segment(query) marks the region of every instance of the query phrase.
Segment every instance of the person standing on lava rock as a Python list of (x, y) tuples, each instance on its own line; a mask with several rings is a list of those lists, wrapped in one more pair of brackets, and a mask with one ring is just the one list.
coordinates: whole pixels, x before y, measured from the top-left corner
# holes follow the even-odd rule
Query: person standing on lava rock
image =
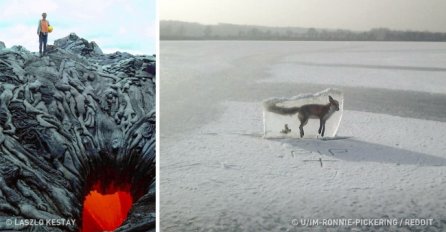
[(48, 20), (46, 20), (47, 15), (46, 13), (42, 13), (42, 18), (43, 19), (39, 20), (37, 31), (38, 36), (39, 34), (39, 53), (41, 57), (46, 51), (46, 47), (48, 38), (48, 34), (50, 25)]

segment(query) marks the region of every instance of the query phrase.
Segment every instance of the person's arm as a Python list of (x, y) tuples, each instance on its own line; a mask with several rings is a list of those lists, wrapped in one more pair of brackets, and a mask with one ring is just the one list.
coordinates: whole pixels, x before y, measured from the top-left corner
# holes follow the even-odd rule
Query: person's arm
[(41, 29), (41, 23), (40, 19), (38, 23), (37, 33), (39, 36)]

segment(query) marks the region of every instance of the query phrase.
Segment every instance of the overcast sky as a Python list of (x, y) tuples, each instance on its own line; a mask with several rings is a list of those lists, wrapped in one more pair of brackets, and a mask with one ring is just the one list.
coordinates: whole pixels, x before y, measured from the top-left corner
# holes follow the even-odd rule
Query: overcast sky
[(219, 0), (215, 1), (207, 0), (160, 0), (160, 20), (180, 20), (207, 24), (226, 23), (273, 26), (291, 26), (325, 28), (337, 28), (357, 30), (368, 30), (372, 28), (384, 27), (401, 30), (426, 30), (438, 32), (446, 32), (446, 0)]
[(69, 33), (74, 32), (78, 35), (90, 41), (95, 41), (105, 53), (109, 53), (117, 51), (126, 51), (135, 54), (144, 54), (151, 55), (155, 53), (156, 44), (155, 42), (158, 36), (157, 29), (155, 0), (34, 0), (0, 0), (0, 41), (5, 42), (7, 47), (15, 45), (22, 45), (32, 51), (38, 51), (38, 43), (37, 28), (38, 22), (41, 17), (42, 12), (47, 12), (47, 18), (55, 30), (49, 36), (48, 44), (53, 44), (54, 40), (67, 36)]

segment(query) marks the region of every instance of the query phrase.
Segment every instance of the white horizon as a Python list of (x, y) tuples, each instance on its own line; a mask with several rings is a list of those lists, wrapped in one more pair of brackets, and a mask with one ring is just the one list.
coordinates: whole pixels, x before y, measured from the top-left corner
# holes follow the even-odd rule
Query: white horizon
[(390, 1), (382, 0), (334, 0), (330, 1), (316, 0), (283, 0), (279, 1), (267, 0), (246, 0), (242, 1), (232, 0), (221, 0), (217, 2), (205, 0), (161, 0), (160, 5), (160, 20), (175, 20), (208, 24), (214, 24), (223, 23), (249, 25), (257, 25), (277, 27), (296, 27), (313, 28), (344, 29), (356, 31), (365, 31), (375, 28), (389, 28), (395, 30), (446, 32), (446, 15), (444, 11), (446, 7), (446, 0), (394, 0)]

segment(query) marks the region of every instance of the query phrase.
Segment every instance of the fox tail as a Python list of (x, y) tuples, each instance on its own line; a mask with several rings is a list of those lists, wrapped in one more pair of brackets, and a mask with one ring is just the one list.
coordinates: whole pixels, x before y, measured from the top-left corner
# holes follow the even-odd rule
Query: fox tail
[(283, 115), (290, 115), (295, 114), (300, 111), (300, 107), (289, 107), (291, 108), (282, 107), (275, 105), (280, 102), (282, 101), (278, 99), (271, 99), (263, 102), (263, 107), (264, 105), (265, 110), (275, 113)]

